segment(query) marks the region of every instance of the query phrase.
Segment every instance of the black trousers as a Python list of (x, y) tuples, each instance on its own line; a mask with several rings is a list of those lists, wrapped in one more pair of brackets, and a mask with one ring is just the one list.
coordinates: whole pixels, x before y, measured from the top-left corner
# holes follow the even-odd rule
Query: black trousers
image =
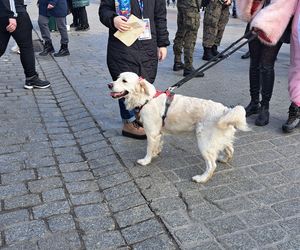
[(81, 7), (77, 8), (78, 11), (79, 25), (85, 28), (89, 27), (88, 19), (86, 9), (85, 7)]
[(9, 22), (7, 17), (1, 17), (0, 20), (0, 58), (4, 54), (11, 36), (14, 38), (20, 49), (20, 57), (21, 61), (24, 71), (26, 77), (28, 78), (33, 76), (37, 74), (35, 68), (35, 60), (32, 39), (32, 24), (29, 16), (27, 12), (22, 13), (18, 13), (17, 22), (17, 27), (14, 32), (10, 33), (5, 29), (9, 23)]

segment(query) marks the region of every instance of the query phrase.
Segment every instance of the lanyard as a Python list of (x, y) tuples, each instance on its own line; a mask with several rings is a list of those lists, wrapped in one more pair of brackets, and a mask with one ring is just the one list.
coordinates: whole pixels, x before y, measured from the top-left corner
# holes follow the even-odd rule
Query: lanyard
[(144, 1), (142, 0), (138, 0), (139, 5), (141, 13), (142, 18), (143, 20), (143, 15), (144, 5)]

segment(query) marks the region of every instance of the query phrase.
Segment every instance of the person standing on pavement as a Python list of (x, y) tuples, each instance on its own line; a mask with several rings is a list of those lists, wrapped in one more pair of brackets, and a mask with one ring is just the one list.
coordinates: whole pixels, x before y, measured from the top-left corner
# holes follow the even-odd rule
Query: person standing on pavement
[[(261, 0), (257, 1), (251, 0), (237, 0), (238, 13), (240, 18), (249, 23), (249, 30), (253, 29), (257, 32), (258, 37), (249, 43), (250, 59), (249, 77), (250, 83), (250, 95), (251, 99), (249, 104), (245, 108), (247, 117), (254, 114), (259, 114), (255, 121), (255, 125), (260, 126), (266, 126), (269, 122), (269, 105), (273, 92), (275, 77), (274, 67), (277, 56), (282, 45), (289, 37), (285, 32), (292, 15), (288, 10), (294, 8), (295, 2), (296, 0), (272, 0)], [(260, 93), (261, 95), (261, 102), (260, 99)]]
[[(200, 26), (200, 12), (201, 0), (184, 0), (177, 0), (177, 31), (175, 36), (173, 48), (174, 56), (174, 60), (173, 71), (178, 71), (183, 69), (183, 76), (188, 75), (196, 70), (193, 65), (193, 58), (194, 50), (196, 42), (198, 30)], [(198, 72), (195, 77), (203, 77), (205, 73), (201, 72)], [(184, 63), (182, 63), (181, 54), (182, 56), (182, 48), (184, 53)]]
[(210, 0), (205, 10), (204, 18), (203, 23), (203, 43), (204, 53), (202, 59), (208, 61), (214, 57), (219, 54), (217, 49), (221, 42), (225, 28), (226, 24), (228, 23), (230, 14), (229, 7), (231, 4), (231, 0)]
[(35, 67), (35, 61), (32, 38), (32, 24), (29, 16), (27, 12), (24, 4), (24, 0), (1, 0), (0, 3), (0, 57), (3, 55), (7, 47), (11, 35), (15, 40), (20, 49), (20, 57), (26, 78), (24, 88), (28, 89), (37, 88), (46, 88), (50, 86), (50, 82), (41, 80), (39, 77)]
[[(107, 50), (107, 63), (109, 71), (113, 80), (117, 79), (120, 73), (128, 71), (133, 72), (144, 78), (152, 84), (155, 80), (157, 72), (158, 61), (164, 60), (167, 54), (167, 46), (170, 44), (168, 36), (166, 13), (166, 0), (102, 0), (99, 9), (99, 16), (102, 23), (109, 28), (109, 34)], [(121, 135), (137, 139), (146, 139), (146, 135), (142, 126), (137, 122), (134, 110), (126, 110), (124, 99), (120, 99), (119, 104), (121, 117), (124, 123)], [(130, 29), (126, 22), (129, 17), (131, 13), (145, 22), (147, 28), (144, 32), (129, 48), (113, 35), (117, 31), (123, 32)]]
[[(39, 0), (38, 4), (39, 8), (39, 12), (38, 23), (44, 43), (44, 47), (43, 51), (38, 55), (45, 56), (53, 52), (55, 57), (60, 57), (70, 55), (68, 48), (69, 39), (68, 36), (66, 24), (66, 17), (68, 12), (67, 1), (65, 0)], [(54, 53), (54, 49), (51, 38), (50, 30), (48, 25), (50, 16), (54, 17), (61, 37), (61, 47), (58, 53)]]
[(87, 17), (86, 6), (90, 5), (89, 4), (89, 0), (72, 0), (72, 6), (77, 15), (78, 19), (78, 25), (75, 29), (75, 31), (85, 31), (89, 30), (88, 15)]

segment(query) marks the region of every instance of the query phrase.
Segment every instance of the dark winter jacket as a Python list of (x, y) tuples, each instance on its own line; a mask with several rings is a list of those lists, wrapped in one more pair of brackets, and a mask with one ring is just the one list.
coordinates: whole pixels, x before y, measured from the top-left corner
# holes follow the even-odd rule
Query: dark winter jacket
[[(156, 77), (158, 60), (157, 55), (157, 47), (165, 47), (170, 44), (168, 36), (166, 14), (166, 4), (165, 0), (143, 0), (144, 4), (144, 18), (149, 18), (150, 22), (152, 39), (143, 41), (137, 40), (129, 47), (128, 47), (112, 35), (118, 30), (114, 27), (113, 18), (117, 16), (115, 9), (115, 0), (102, 0), (100, 6), (99, 11), (100, 21), (109, 28), (109, 33), (107, 53), (107, 62), (110, 73), (114, 81), (119, 75), (119, 74), (125, 71), (129, 71), (134, 72), (153, 83)], [(137, 17), (142, 18), (138, 0), (131, 0), (131, 13)]]
[(72, 7), (75, 8), (84, 7), (89, 5), (89, 0), (72, 0)]
[[(67, 1), (65, 0), (39, 0), (39, 15), (45, 16), (62, 17), (66, 17), (68, 12)], [(50, 4), (54, 6), (55, 7), (51, 9), (47, 9), (48, 4)]]
[(24, 5), (24, 0), (0, 0), (0, 17), (6, 17), (10, 18), (17, 17), (17, 13), (19, 13), (26, 12), (26, 8)]

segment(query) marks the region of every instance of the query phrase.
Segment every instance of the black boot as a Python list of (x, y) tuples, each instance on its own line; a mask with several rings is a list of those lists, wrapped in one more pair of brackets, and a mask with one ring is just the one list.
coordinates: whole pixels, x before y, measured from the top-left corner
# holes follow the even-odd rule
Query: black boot
[(246, 53), (241, 56), (241, 59), (248, 59), (250, 56), (250, 52), (249, 49)]
[(264, 126), (268, 124), (269, 122), (269, 105), (267, 104), (261, 104), (260, 111), (259, 109), (259, 114), (255, 121), (255, 125), (260, 126)]
[(204, 47), (204, 51), (202, 59), (208, 61), (209, 61), (214, 58), (214, 56), (212, 48)]
[(26, 89), (30, 89), (37, 88), (41, 89), (48, 88), (50, 86), (50, 82), (48, 81), (44, 81), (39, 78), (38, 74), (35, 75), (31, 77), (26, 78), (25, 84), (24, 87)]
[(179, 71), (183, 69), (184, 69), (184, 64), (181, 62), (174, 62), (173, 69), (173, 71)]
[(282, 128), (283, 132), (288, 133), (293, 132), (293, 131), (300, 123), (300, 107), (293, 103), (292, 102), (289, 108), (289, 114), (288, 119), (282, 126)]
[(224, 58), (224, 55), (222, 55), (218, 52), (217, 47), (215, 44), (213, 47), (212, 45), (212, 52), (213, 56), (219, 55), (219, 58)]
[(46, 41), (44, 45), (43, 51), (40, 53), (38, 54), (41, 56), (46, 56), (51, 53), (55, 53), (53, 52), (55, 51), (51, 41)]
[[(183, 75), (184, 76), (186, 76), (194, 72), (195, 70), (195, 68), (193, 67), (189, 67), (191, 68), (184, 68)], [(198, 71), (194, 77), (204, 77), (204, 73), (200, 71), (199, 73)]]
[(248, 117), (254, 114), (257, 114), (259, 112), (260, 108), (259, 101), (257, 100), (251, 100), (249, 104), (245, 107), (246, 115), (246, 117)]
[(60, 48), (59, 52), (54, 54), (55, 57), (59, 57), (66, 56), (70, 55), (70, 53), (68, 49), (68, 44), (61, 44), (61, 48)]

